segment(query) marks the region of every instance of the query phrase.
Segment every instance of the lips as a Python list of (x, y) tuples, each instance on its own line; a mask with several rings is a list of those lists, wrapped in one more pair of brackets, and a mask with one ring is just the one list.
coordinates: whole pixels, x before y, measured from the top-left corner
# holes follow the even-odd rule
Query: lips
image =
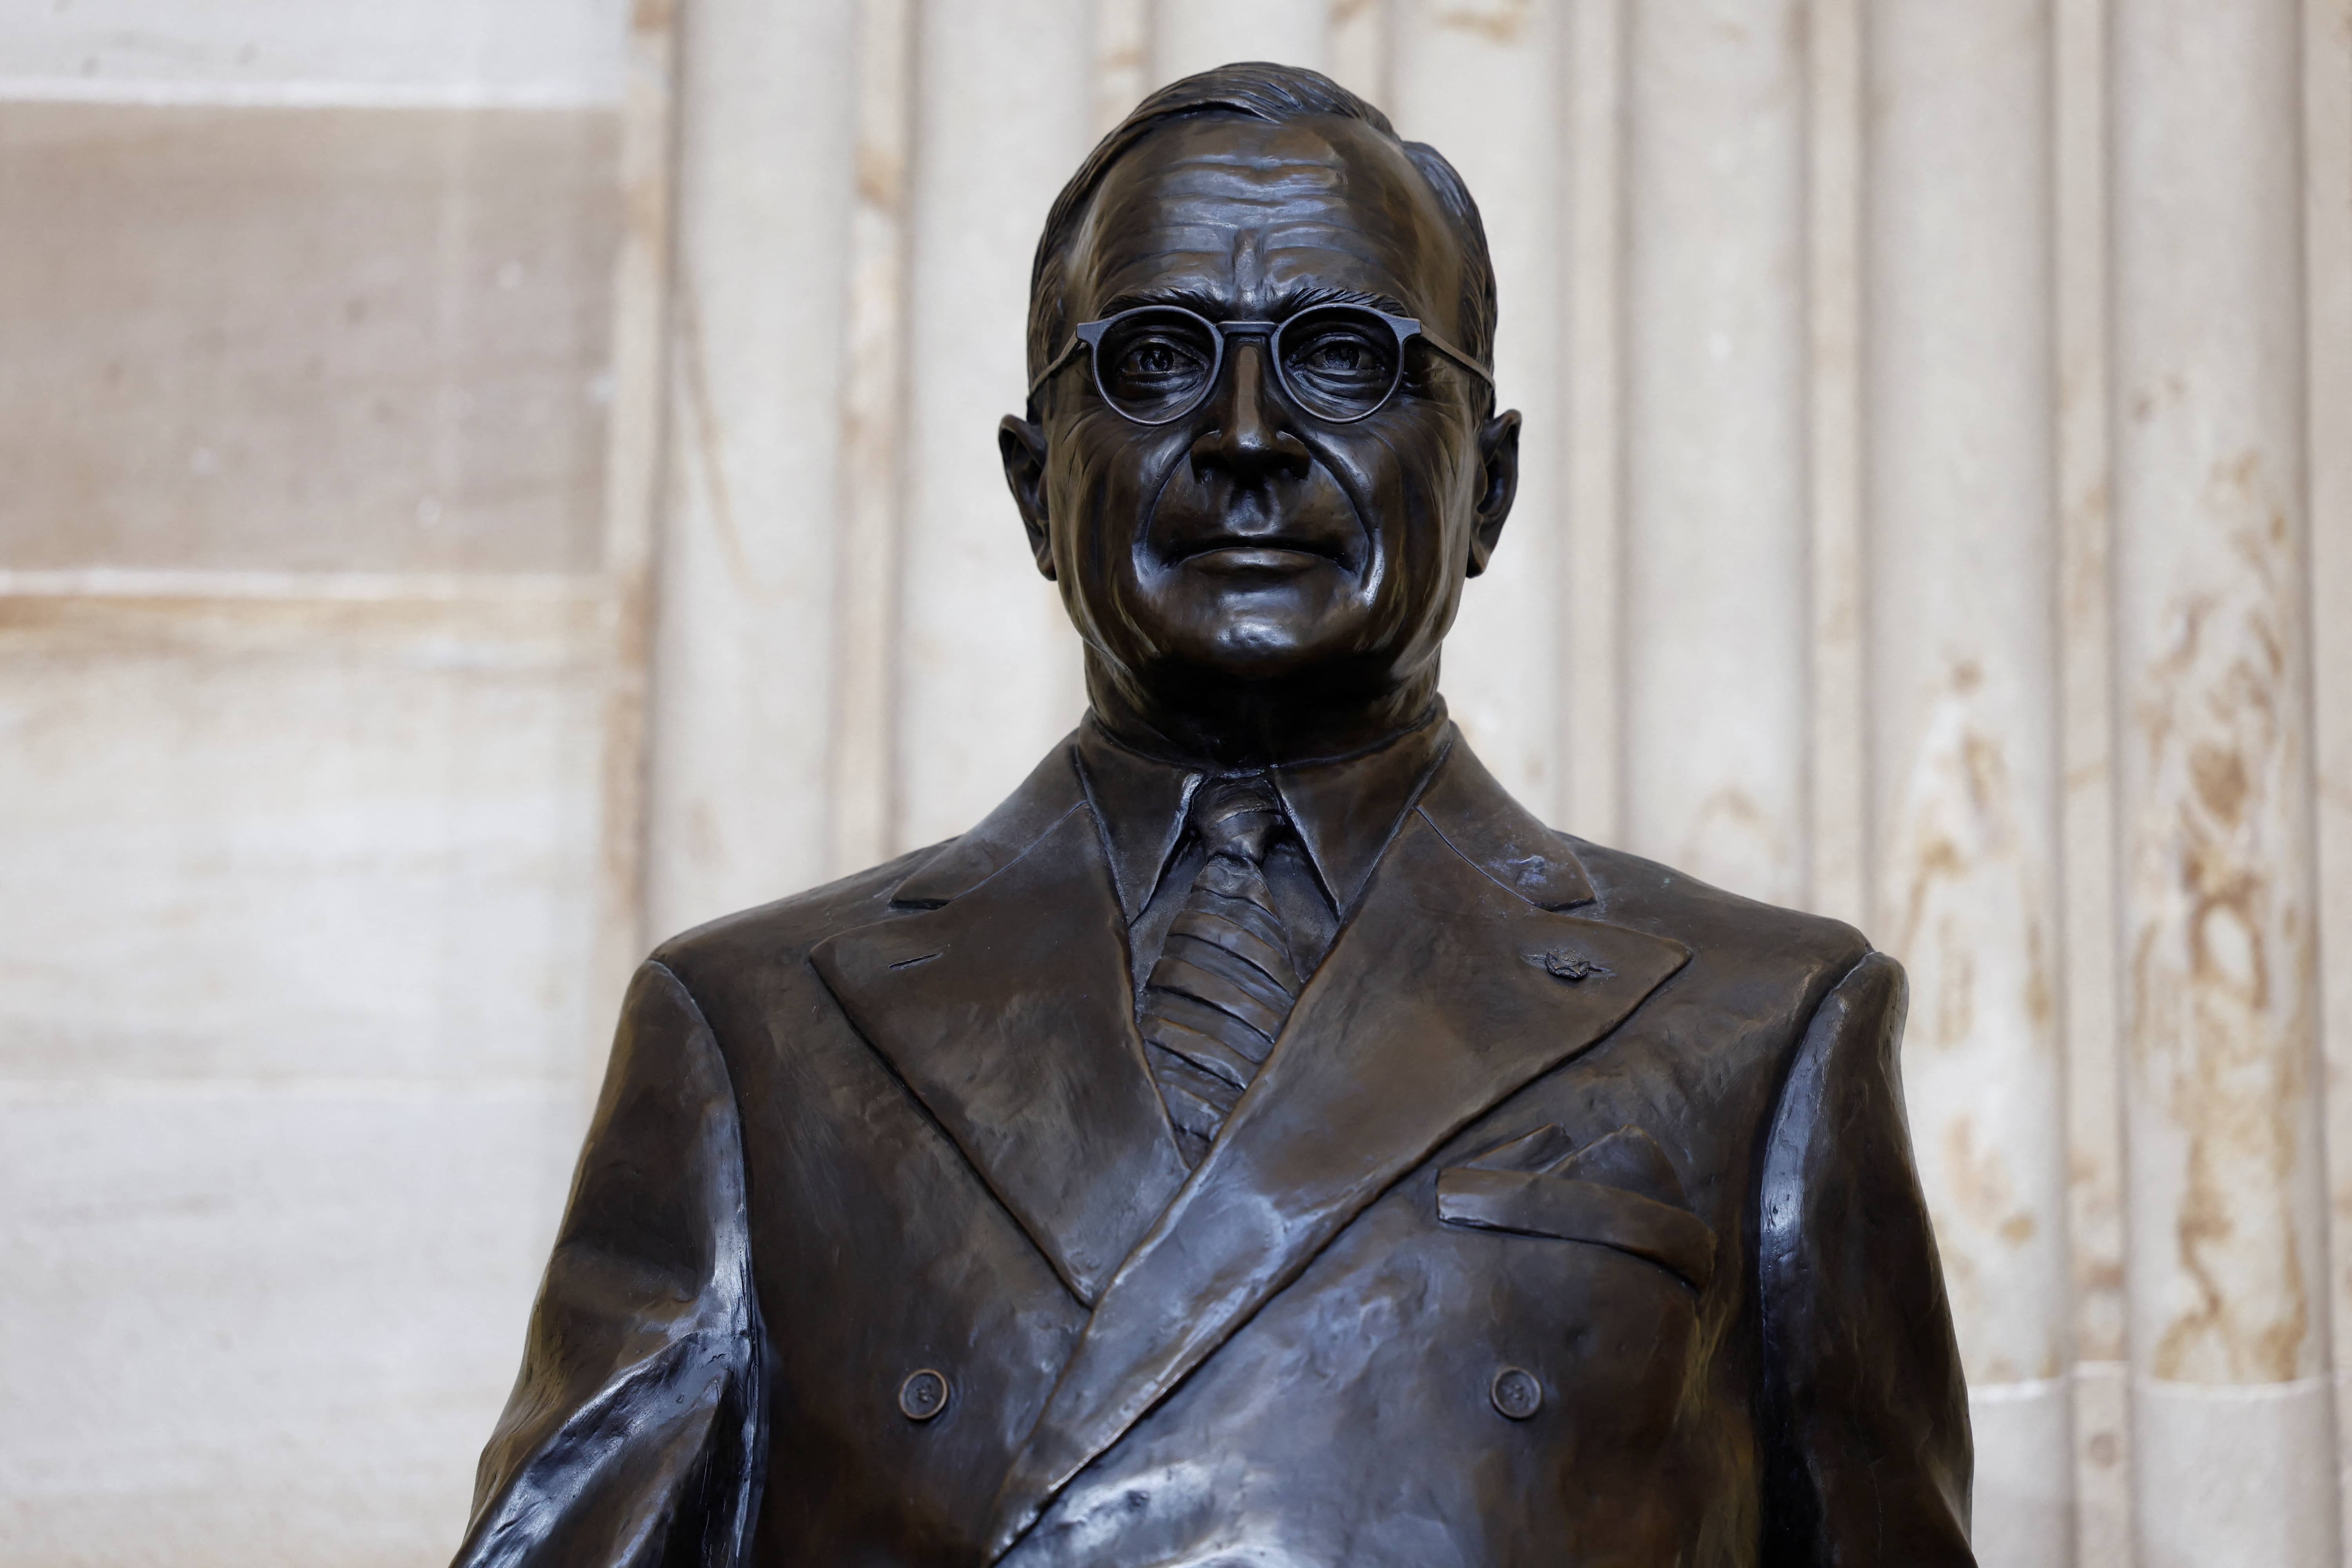
[(1267, 579), (1295, 576), (1320, 566), (1333, 563), (1333, 558), (1325, 552), (1273, 548), (1233, 547), (1196, 552), (1181, 563), (1213, 576)]
[(1191, 481), (1190, 470), (1181, 466), (1155, 500), (1144, 546), (1166, 568), (1195, 567), (1207, 573), (1291, 574), (1325, 563), (1353, 571), (1367, 542), (1346, 496), (1319, 465), (1303, 482), (1275, 487), (1230, 485), (1213, 475), (1209, 485)]
[(1300, 537), (1223, 536), (1187, 542), (1171, 551), (1171, 558), (1178, 564), (1197, 561), (1212, 567), (1233, 569), (1292, 569), (1318, 561), (1339, 562), (1341, 553), (1330, 542)]

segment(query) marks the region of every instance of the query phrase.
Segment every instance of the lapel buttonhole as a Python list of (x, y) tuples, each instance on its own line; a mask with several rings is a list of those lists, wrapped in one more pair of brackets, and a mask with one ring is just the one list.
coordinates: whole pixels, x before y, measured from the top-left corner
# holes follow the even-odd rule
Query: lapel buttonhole
[(1528, 962), (1543, 968), (1555, 978), (1574, 984), (1593, 977), (1606, 978), (1612, 976), (1612, 971), (1586, 957), (1565, 950), (1553, 950), (1527, 955)]

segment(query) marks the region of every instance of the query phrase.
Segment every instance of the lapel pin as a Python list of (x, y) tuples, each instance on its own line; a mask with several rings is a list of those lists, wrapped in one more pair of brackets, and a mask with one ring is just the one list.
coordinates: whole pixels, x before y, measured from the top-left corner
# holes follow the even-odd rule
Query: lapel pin
[(1583, 956), (1560, 950), (1555, 950), (1538, 955), (1530, 955), (1530, 962), (1538, 963), (1554, 977), (1571, 984), (1578, 984), (1593, 977), (1608, 977), (1612, 972)]

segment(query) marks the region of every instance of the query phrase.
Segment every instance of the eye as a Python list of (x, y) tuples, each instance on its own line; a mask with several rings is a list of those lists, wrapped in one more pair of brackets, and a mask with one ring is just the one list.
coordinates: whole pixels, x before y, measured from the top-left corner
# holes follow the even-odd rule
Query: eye
[(1133, 311), (1117, 320), (1097, 343), (1097, 388), (1113, 407), (1133, 418), (1152, 424), (1174, 416), (1203, 394), (1217, 359), (1217, 341), (1208, 324), (1181, 311)]
[(1117, 376), (1123, 380), (1154, 381), (1193, 374), (1204, 368), (1203, 362), (1185, 346), (1163, 337), (1146, 337), (1126, 345), (1114, 370)]
[(1397, 371), (1393, 335), (1384, 342), (1371, 335), (1360, 323), (1344, 320), (1313, 321), (1305, 331), (1294, 329), (1295, 342), (1286, 336), (1284, 350), (1286, 374), (1296, 383), (1310, 385), (1323, 395), (1353, 400), (1385, 391)]
[(1370, 370), (1370, 352), (1369, 345), (1353, 336), (1334, 333), (1326, 335), (1311, 344), (1303, 357), (1302, 368), (1320, 374), (1346, 376), (1363, 374)]

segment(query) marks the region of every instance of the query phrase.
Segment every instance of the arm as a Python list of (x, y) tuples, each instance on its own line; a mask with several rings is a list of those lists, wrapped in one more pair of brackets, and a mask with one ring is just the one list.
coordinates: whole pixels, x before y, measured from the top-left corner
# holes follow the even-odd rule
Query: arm
[(1965, 1390), (1937, 1257), (1911, 1152), (1897, 1060), (1906, 988), (1899, 965), (1876, 952), (1864, 957), (1822, 1004), (1807, 1029), (1775, 1110), (1765, 1154), (1758, 1237), (1763, 1330), (1766, 1473), (1764, 1562), (1778, 1568), (1869, 1568), (1973, 1564), (1967, 1536), (1972, 1458)]
[(742, 1158), (734, 1098), (716, 1040), (691, 996), (666, 966), (649, 962), (634, 980), (560, 1234), (529, 1327), (522, 1373), (480, 1461), (473, 1518), (456, 1568), (730, 1568), (747, 1560), (764, 1449), (761, 1334), (751, 1274)]

